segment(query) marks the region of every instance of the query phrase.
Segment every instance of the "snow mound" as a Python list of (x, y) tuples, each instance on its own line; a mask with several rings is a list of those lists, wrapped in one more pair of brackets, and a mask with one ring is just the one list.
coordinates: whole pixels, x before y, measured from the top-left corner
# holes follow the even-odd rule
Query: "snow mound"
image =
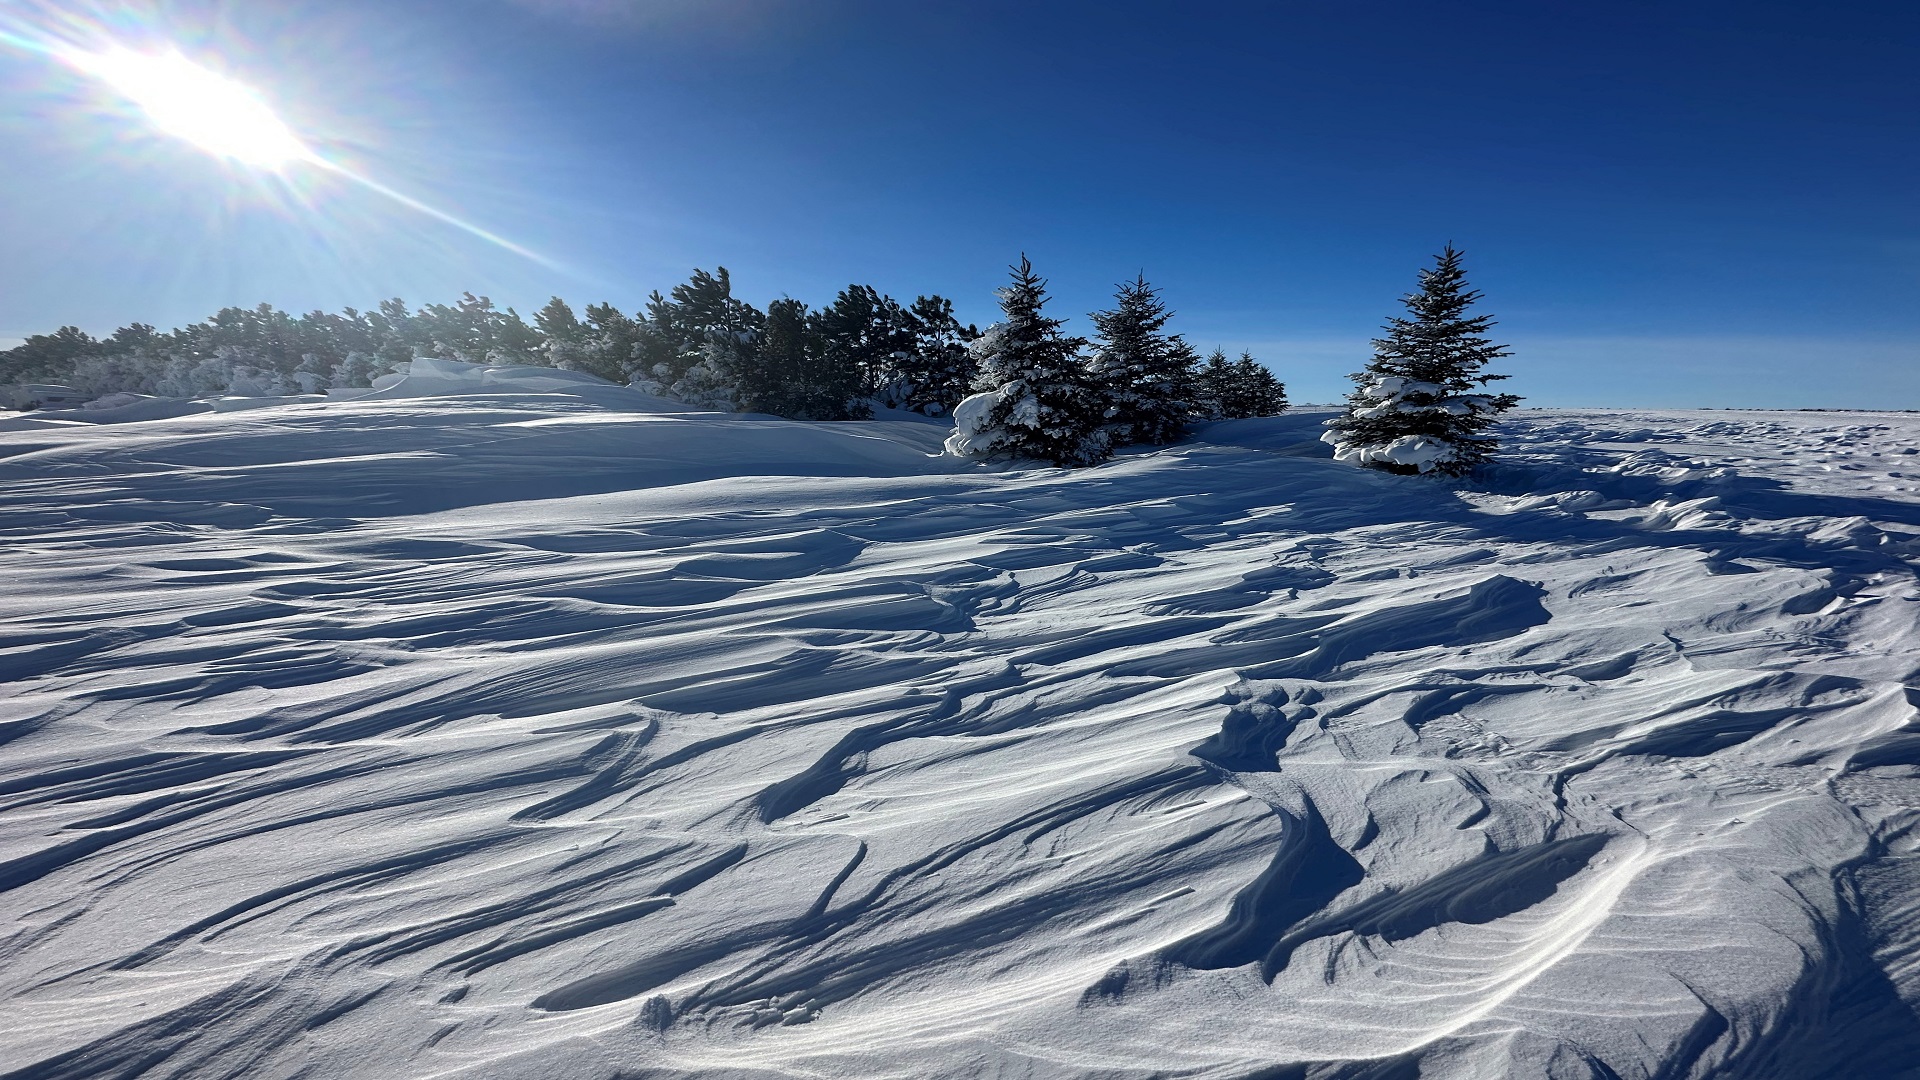
[[(1372, 419), (1397, 414), (1411, 415), (1437, 413), (1453, 416), (1468, 416), (1495, 412), (1495, 396), (1480, 394), (1449, 394), (1443, 385), (1399, 376), (1383, 376), (1366, 386), (1361, 393), (1376, 404), (1352, 410), (1353, 418)], [(1357, 464), (1387, 464), (1412, 467), (1426, 474), (1459, 459), (1459, 446), (1449, 439), (1429, 434), (1407, 434), (1382, 443), (1360, 442), (1337, 429), (1325, 431), (1321, 439), (1334, 447), (1335, 460)], [(1330, 426), (1341, 421), (1337, 418), (1326, 421)]]
[(980, 470), (941, 452), (942, 428), (924, 423), (808, 424), (604, 408), (605, 384), (440, 392), (486, 374), (425, 368), (407, 396), (192, 415), (127, 427), (66, 423), (0, 433), (0, 528), (10, 547), (0, 706), (0, 997), (11, 1020), (0, 1071), (17, 1076), (935, 1077), (1896, 1076), (1920, 1056), (1920, 719), (1919, 417), (1869, 415), (1528, 411), (1503, 424), (1504, 463), (1473, 489), (1344, 467), (1315, 438), (1323, 412), (1207, 425), (1195, 442), (1086, 469)]
[(357, 396), (356, 400), (392, 400), (425, 397), (484, 394), (554, 394), (577, 398), (605, 408), (639, 412), (681, 413), (691, 411), (688, 405), (615, 384), (587, 373), (547, 367), (495, 366), (424, 357), (412, 360), (404, 373), (376, 378), (372, 392)]
[(999, 390), (971, 394), (956, 405), (953, 412), (954, 428), (943, 444), (946, 453), (963, 457), (987, 457), (996, 452), (1004, 440), (1004, 432), (991, 426), (988, 421), (990, 414), (1004, 397)]
[(1377, 445), (1343, 442), (1336, 431), (1328, 431), (1321, 438), (1333, 446), (1335, 460), (1359, 464), (1384, 463), (1411, 466), (1424, 474), (1455, 458), (1457, 449), (1453, 443), (1436, 437), (1424, 435), (1408, 435)]

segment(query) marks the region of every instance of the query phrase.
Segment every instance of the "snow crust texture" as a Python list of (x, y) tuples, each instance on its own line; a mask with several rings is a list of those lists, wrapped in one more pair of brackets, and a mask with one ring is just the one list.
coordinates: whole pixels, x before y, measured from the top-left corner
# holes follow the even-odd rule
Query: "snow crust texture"
[(560, 390), (303, 404), (112, 425), (40, 420), (0, 433), (0, 524), (9, 545), (0, 730), (0, 1075), (11, 1077), (936, 1077), (1111, 1078), (1900, 1076), (1920, 1062), (1920, 872), (1912, 831), (1920, 801), (1919, 419), (1861, 414), (1524, 412), (1499, 429), (1510, 463), (1477, 491), (1339, 465), (1317, 438), (1326, 411), (1206, 426), (1195, 442), (1085, 470), (989, 470), (941, 454), (942, 425), (810, 424), (637, 411)]

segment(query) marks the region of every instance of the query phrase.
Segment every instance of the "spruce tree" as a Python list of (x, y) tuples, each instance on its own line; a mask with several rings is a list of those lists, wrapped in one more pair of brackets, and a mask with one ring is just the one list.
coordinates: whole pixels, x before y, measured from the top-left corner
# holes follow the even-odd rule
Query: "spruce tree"
[(1288, 406), (1284, 385), (1270, 370), (1256, 361), (1250, 352), (1243, 351), (1239, 359), (1231, 365), (1234, 403), (1237, 417), (1260, 417), (1280, 415)]
[(1061, 466), (1093, 465), (1111, 456), (1101, 401), (1078, 354), (1086, 340), (1061, 334), (1062, 320), (1043, 315), (1046, 282), (1035, 274), (1024, 254), (1010, 284), (997, 292), (1004, 320), (991, 328), (971, 346), (980, 369), (975, 393), (955, 409), (956, 430), (946, 443), (949, 451), (962, 456), (1042, 459)]
[(1096, 389), (1105, 397), (1105, 421), (1115, 445), (1144, 444), (1165, 445), (1181, 438), (1194, 408), (1192, 358), (1177, 337), (1163, 331), (1172, 314), (1142, 275), (1117, 287), (1115, 308), (1090, 314), (1098, 332), (1099, 347), (1089, 367)]
[(1336, 458), (1404, 474), (1434, 472), (1449, 476), (1462, 476), (1490, 458), (1498, 443), (1488, 432), (1498, 415), (1521, 400), (1514, 395), (1471, 393), (1474, 389), (1509, 376), (1483, 372), (1487, 362), (1511, 355), (1485, 335), (1494, 324), (1490, 315), (1467, 316), (1466, 312), (1482, 295), (1466, 286), (1460, 251), (1448, 244), (1431, 268), (1419, 273), (1419, 290), (1402, 298), (1411, 318), (1391, 317), (1384, 326), (1385, 336), (1373, 340), (1374, 358), (1364, 371), (1352, 375), (1356, 385), (1344, 415), (1329, 421), (1322, 440), (1334, 444)]
[(1204, 364), (1199, 366), (1194, 376), (1195, 392), (1195, 416), (1209, 421), (1228, 418), (1227, 407), (1232, 394), (1233, 367), (1222, 348), (1216, 347), (1208, 356)]

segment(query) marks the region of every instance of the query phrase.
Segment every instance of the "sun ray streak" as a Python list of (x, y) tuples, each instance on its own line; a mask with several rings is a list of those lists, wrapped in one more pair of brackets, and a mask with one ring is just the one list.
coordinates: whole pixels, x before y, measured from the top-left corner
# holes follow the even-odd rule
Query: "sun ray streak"
[(316, 154), (306, 159), (309, 164), (335, 174), (406, 207), (551, 269), (560, 269), (560, 265), (552, 259), (445, 211), (423, 202)]

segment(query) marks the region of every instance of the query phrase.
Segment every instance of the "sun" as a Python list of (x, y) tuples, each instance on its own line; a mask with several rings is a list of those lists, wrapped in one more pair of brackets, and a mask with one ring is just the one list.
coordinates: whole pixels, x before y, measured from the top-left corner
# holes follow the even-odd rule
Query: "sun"
[(105, 83), (143, 110), (156, 127), (215, 155), (258, 168), (276, 170), (296, 162), (313, 161), (315, 156), (255, 92), (238, 82), (199, 65), (176, 52), (143, 53), (117, 46), (98, 52), (71, 51), (65, 58), (70, 64)]

